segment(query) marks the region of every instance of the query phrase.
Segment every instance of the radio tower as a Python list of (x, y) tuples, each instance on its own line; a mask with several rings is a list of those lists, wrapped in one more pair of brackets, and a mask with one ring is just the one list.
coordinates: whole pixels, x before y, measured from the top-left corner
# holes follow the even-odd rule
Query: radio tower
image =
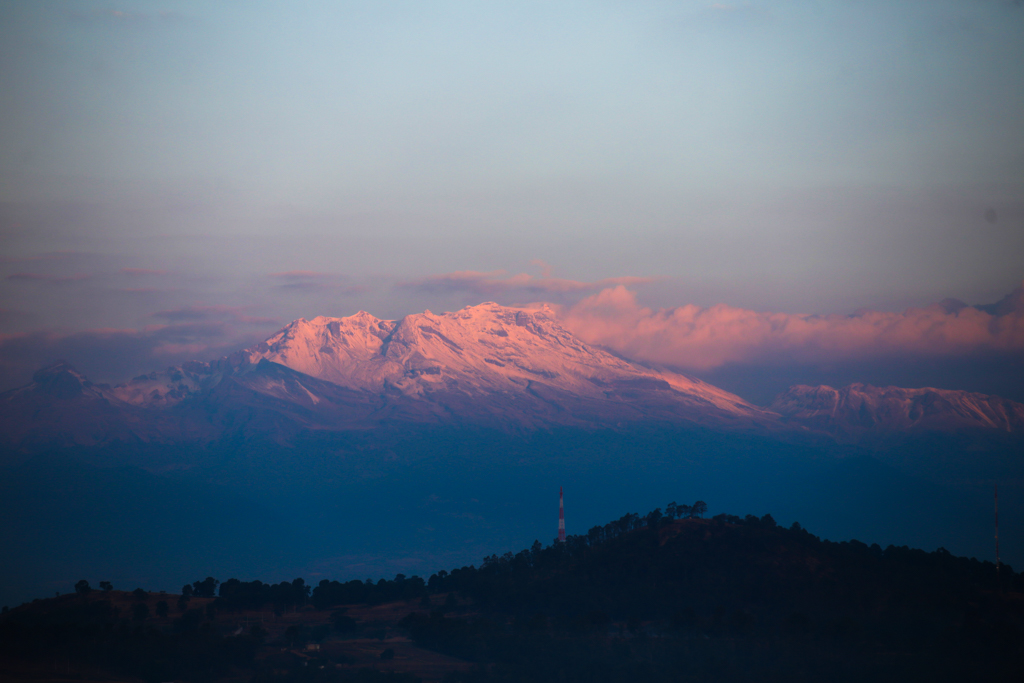
[(560, 486), (559, 499), (559, 514), (558, 537), (558, 542), (564, 543), (566, 539), (564, 515), (564, 508), (562, 488)]
[(998, 509), (998, 486), (996, 483), (995, 488), (995, 541), (996, 563), (997, 575), (1001, 567), (999, 547)]

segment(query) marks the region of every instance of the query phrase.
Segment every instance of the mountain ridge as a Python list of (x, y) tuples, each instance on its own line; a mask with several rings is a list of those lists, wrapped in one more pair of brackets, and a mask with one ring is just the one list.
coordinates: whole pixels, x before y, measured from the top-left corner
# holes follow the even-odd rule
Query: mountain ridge
[(94, 384), (63, 360), (38, 371), (29, 385), (0, 394), (0, 436), (10, 444), (176, 443), (260, 434), (281, 442), (304, 430), (367, 430), (383, 424), (476, 424), (514, 430), (533, 430), (555, 426), (613, 428), (642, 422), (679, 424), (776, 434), (815, 432), (849, 438), (872, 432), (980, 429), (1020, 432), (1024, 427), (1024, 405), (996, 397), (953, 390), (880, 388), (857, 384), (842, 388), (793, 386), (764, 408), (688, 375), (638, 363), (585, 343), (568, 331), (549, 306), (508, 307), (487, 302), (453, 312), (412, 314), (399, 320), (381, 320), (364, 311), (342, 318), (319, 316), (294, 320), (266, 340), (211, 362), (195, 361), (139, 376), (121, 385)]
[(964, 391), (932, 388), (877, 387), (868, 384), (854, 383), (838, 389), (825, 385), (814, 386), (794, 385), (774, 398), (768, 407), (786, 420), (834, 433), (849, 435), (871, 431), (890, 432), (924, 430), (949, 431), (960, 429), (983, 428), (1012, 432), (1024, 431), (1024, 405), (1000, 397)]

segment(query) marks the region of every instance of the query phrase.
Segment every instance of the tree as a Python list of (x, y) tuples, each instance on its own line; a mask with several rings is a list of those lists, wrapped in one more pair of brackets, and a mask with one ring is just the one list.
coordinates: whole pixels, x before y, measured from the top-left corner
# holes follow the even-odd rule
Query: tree
[(166, 618), (169, 613), (169, 607), (167, 602), (163, 600), (156, 602), (155, 610), (156, 616), (160, 618)]
[(110, 581), (99, 581), (99, 588), (106, 592), (109, 592), (113, 590), (113, 587)]
[(349, 633), (355, 631), (358, 627), (357, 622), (351, 617), (347, 615), (345, 609), (340, 609), (333, 612), (330, 617), (331, 622), (336, 630), (342, 633)]
[(82, 595), (89, 593), (92, 589), (87, 580), (83, 579), (75, 583), (74, 589), (77, 594)]
[(294, 647), (300, 647), (308, 641), (310, 633), (308, 627), (303, 624), (294, 624), (287, 627), (285, 634), (285, 640), (290, 643)]
[(707, 504), (703, 501), (696, 501), (692, 507), (692, 514), (697, 516), (703, 519), (703, 514), (707, 512)]
[(678, 507), (677, 503), (673, 501), (666, 506), (666, 516), (670, 519), (676, 519), (679, 515)]
[(147, 591), (138, 586), (132, 593), (135, 599), (141, 601), (146, 599), (148, 595)]
[(187, 584), (182, 587), (182, 598), (188, 598), (192, 597), (193, 593), (193, 589), (191, 585)]
[(193, 594), (198, 597), (214, 597), (216, 594), (216, 589), (220, 582), (212, 577), (208, 577), (202, 581), (196, 581), (192, 583)]

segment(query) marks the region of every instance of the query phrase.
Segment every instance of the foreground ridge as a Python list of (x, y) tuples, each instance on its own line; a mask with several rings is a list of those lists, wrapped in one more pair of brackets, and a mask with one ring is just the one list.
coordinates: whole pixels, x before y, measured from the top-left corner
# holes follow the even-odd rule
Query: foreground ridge
[[(270, 681), (310, 680), (309, 671), (331, 671), (316, 680), (385, 680), (512, 681), (745, 680), (764, 674), (811, 681), (830, 671), (832, 680), (960, 680), (980, 673), (995, 680), (1016, 680), (1024, 668), (1024, 650), (1018, 637), (1024, 627), (1024, 577), (1011, 569), (935, 551), (821, 540), (799, 526), (778, 527), (770, 515), (695, 517), (704, 506), (700, 501), (691, 506), (672, 504), (644, 515), (631, 514), (558, 542), (485, 558), (482, 565), (437, 572), (427, 580), (398, 574), (393, 580), (339, 582), (326, 579), (311, 587), (302, 578), (276, 584), (208, 578), (184, 586), (180, 594), (116, 591), (105, 581), (97, 592), (84, 579), (75, 586), (77, 594), (25, 604), (0, 616), (0, 671), (30, 670), (34, 662), (63, 657), (69, 671), (104, 670), (123, 676), (219, 680), (243, 674)], [(55, 629), (68, 636), (50, 639)]]

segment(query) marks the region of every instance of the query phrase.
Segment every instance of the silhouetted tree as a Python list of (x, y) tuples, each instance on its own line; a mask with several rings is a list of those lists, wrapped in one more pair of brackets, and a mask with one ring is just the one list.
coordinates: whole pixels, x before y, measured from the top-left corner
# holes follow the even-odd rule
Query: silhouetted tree
[(138, 586), (132, 593), (133, 597), (137, 600), (145, 600), (149, 594), (145, 590)]
[(82, 595), (89, 593), (92, 589), (87, 580), (83, 579), (75, 583), (74, 589), (77, 594)]
[(355, 631), (358, 627), (357, 622), (351, 617), (347, 615), (345, 608), (332, 612), (330, 620), (336, 630), (342, 633), (349, 633)]
[(111, 582), (107, 581), (99, 581), (99, 588), (106, 592), (112, 591), (113, 589)]
[(216, 589), (220, 582), (212, 577), (208, 577), (202, 581), (195, 581), (192, 585), (193, 594), (198, 597), (214, 597), (216, 594)]
[(309, 628), (303, 624), (294, 624), (289, 626), (288, 626), (285, 632), (285, 640), (294, 647), (303, 645), (309, 640)]
[(692, 507), (692, 514), (693, 514), (703, 519), (703, 514), (707, 512), (707, 504), (703, 501), (696, 501)]

